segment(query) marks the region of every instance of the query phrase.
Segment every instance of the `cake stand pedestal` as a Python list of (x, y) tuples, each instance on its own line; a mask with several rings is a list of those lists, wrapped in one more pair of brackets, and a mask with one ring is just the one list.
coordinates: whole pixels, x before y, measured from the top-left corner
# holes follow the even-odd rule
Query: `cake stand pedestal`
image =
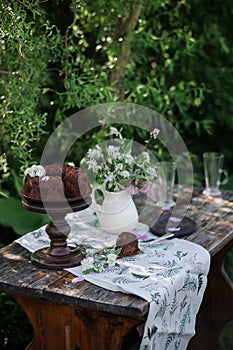
[(80, 265), (84, 256), (80, 252), (74, 251), (67, 245), (67, 239), (71, 229), (65, 217), (70, 212), (77, 212), (85, 209), (91, 205), (91, 198), (87, 197), (84, 199), (73, 199), (65, 201), (52, 202), (46, 202), (45, 207), (42, 201), (38, 200), (34, 200), (24, 195), (22, 203), (27, 210), (39, 213), (48, 213), (51, 219), (46, 228), (46, 232), (50, 239), (50, 247), (40, 249), (31, 254), (31, 260), (34, 265), (48, 269), (55, 269), (57, 270), (68, 267), (72, 267)]

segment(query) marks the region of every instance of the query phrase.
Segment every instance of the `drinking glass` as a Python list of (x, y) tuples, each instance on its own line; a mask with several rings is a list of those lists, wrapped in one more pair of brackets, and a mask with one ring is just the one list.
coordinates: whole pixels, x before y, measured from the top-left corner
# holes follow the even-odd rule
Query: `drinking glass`
[(163, 209), (168, 209), (172, 207), (176, 204), (173, 200), (173, 195), (175, 176), (176, 169), (176, 165), (174, 162), (170, 161), (163, 161), (158, 163), (157, 164), (157, 170), (158, 168), (160, 174), (160, 178), (162, 179), (161, 183), (158, 187), (158, 191), (160, 191), (161, 197), (158, 203), (157, 204), (158, 206), (162, 206)]
[(222, 185), (226, 184), (228, 181), (228, 176), (227, 171), (222, 168), (223, 166), (224, 156), (222, 153), (216, 152), (205, 152), (203, 155), (204, 166), (205, 180), (205, 189), (202, 193), (209, 196), (221, 196), (221, 191), (219, 190), (219, 186)]

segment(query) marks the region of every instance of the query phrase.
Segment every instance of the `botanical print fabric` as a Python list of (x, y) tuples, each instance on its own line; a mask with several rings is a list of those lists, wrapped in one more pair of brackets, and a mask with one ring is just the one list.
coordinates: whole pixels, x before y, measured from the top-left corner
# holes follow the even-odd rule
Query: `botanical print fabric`
[(195, 324), (196, 316), (200, 306), (207, 281), (207, 275), (209, 268), (210, 261), (209, 254), (202, 247), (187, 241), (178, 239), (174, 239), (156, 243), (153, 239), (139, 242), (141, 251), (139, 255), (121, 259), (120, 267), (108, 268), (104, 273), (92, 274), (84, 276), (86, 280), (110, 290), (134, 294), (146, 299), (150, 304), (149, 313), (145, 328), (140, 350), (185, 350), (189, 341), (195, 332)]
[[(198, 245), (183, 239), (177, 239), (161, 240), (149, 233), (146, 225), (139, 223), (135, 232), (139, 238), (140, 254), (119, 259), (119, 266), (109, 267), (104, 272), (84, 275), (85, 280), (107, 289), (136, 295), (142, 297), (150, 303), (148, 316), (141, 344), (140, 350), (185, 350), (189, 341), (195, 332), (195, 321), (207, 283), (207, 276), (210, 265), (210, 255), (205, 249)], [(109, 235), (99, 229), (97, 219), (90, 208), (79, 213), (68, 214), (67, 219), (72, 229), (68, 239), (72, 243), (89, 243), (96, 247), (110, 246), (115, 243), (116, 236)], [(43, 227), (18, 239), (17, 242), (30, 251), (34, 251), (48, 245), (49, 241), (44, 227)], [(66, 269), (78, 277), (82, 274), (81, 267)]]

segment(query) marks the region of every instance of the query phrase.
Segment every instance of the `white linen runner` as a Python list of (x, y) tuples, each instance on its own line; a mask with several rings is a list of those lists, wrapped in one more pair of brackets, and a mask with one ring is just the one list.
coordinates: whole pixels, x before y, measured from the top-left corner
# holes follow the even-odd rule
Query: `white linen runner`
[[(186, 350), (189, 341), (195, 333), (195, 326), (196, 316), (200, 307), (207, 282), (207, 277), (210, 265), (210, 255), (203, 247), (183, 239), (159, 240), (148, 231), (148, 226), (140, 223), (135, 231), (139, 239), (140, 254), (119, 259), (120, 266), (108, 268), (103, 272), (83, 275), (84, 279), (94, 284), (112, 291), (118, 291), (133, 294), (143, 298), (149, 302), (149, 311), (143, 334), (140, 350)], [(111, 246), (115, 244), (116, 236), (101, 231), (98, 225), (97, 217), (90, 208), (81, 212), (68, 214), (67, 219), (71, 227), (71, 232), (68, 239), (68, 243), (88, 243), (95, 247)], [(49, 240), (44, 227), (18, 238), (16, 241), (31, 252), (49, 245)], [(81, 266), (67, 269), (76, 276), (82, 275)]]

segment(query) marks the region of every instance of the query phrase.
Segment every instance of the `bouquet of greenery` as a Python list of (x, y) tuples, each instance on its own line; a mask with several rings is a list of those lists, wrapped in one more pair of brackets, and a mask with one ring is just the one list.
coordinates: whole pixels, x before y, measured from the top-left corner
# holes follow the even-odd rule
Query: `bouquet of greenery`
[[(93, 148), (88, 150), (86, 157), (82, 160), (82, 164), (85, 165), (95, 178), (93, 185), (103, 185), (107, 191), (116, 192), (126, 189), (132, 194), (137, 194), (141, 190), (146, 193), (150, 193), (152, 190), (152, 182), (156, 175), (156, 170), (151, 161), (150, 156), (145, 146), (142, 152), (133, 155), (132, 150), (133, 141), (124, 139), (121, 133), (122, 129), (119, 132), (116, 128), (110, 127), (110, 134), (116, 136), (113, 143), (111, 144), (103, 142), (101, 146), (97, 145)], [(147, 145), (151, 139), (155, 139), (159, 132), (156, 128), (150, 135), (150, 139), (147, 141)]]

